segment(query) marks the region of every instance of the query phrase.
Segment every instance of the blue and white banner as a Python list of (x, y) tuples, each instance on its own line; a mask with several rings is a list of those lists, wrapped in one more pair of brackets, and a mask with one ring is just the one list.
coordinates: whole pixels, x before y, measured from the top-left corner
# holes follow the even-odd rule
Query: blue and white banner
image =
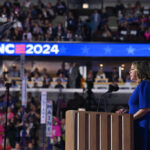
[(88, 57), (150, 57), (150, 44), (143, 44), (123, 43), (125, 44), (117, 43), (0, 43), (0, 55), (17, 55), (24, 54), (27, 56), (69, 56)]
[(52, 101), (47, 101), (47, 115), (46, 128), (46, 137), (51, 137), (52, 135), (52, 129), (53, 115), (53, 106)]
[(41, 124), (46, 124), (46, 110), (47, 98), (47, 94), (44, 90), (41, 94)]
[(24, 77), (22, 79), (22, 106), (26, 106), (27, 104), (27, 79), (28, 78)]

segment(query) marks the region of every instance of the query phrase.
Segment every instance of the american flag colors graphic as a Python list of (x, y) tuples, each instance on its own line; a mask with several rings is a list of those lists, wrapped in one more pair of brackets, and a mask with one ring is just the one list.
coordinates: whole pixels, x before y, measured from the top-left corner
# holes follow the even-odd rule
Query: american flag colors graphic
[(25, 54), (25, 44), (16, 44), (15, 47), (15, 53), (18, 54)]

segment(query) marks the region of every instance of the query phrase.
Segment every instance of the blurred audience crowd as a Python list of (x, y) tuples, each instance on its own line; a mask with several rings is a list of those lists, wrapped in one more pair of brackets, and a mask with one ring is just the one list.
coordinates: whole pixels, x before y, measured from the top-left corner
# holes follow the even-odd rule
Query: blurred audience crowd
[[(129, 75), (129, 71), (125, 69), (121, 71), (121, 76), (119, 76), (118, 70), (120, 70), (116, 67), (112, 67), (112, 70), (105, 72), (103, 71), (103, 67), (99, 67), (99, 68), (95, 73), (93, 70), (89, 70), (85, 73), (87, 77), (85, 78), (83, 74), (80, 69), (80, 64), (78, 63), (67, 63), (67, 67), (66, 68), (66, 63), (63, 62), (60, 69), (57, 70), (56, 74), (52, 75), (48, 68), (44, 68), (44, 67), (40, 69), (36, 66), (33, 70), (25, 69), (25, 77), (27, 81), (27, 88), (60, 88), (58, 89), (67, 88), (85, 88), (90, 89), (95, 88), (93, 84), (100, 83), (108, 83), (112, 82), (123, 83), (132, 82)], [(11, 88), (20, 88), (22, 83), (22, 80), (20, 76), (20, 71), (16, 66), (14, 63), (7, 71), (3, 71), (3, 72), (0, 78), (0, 86), (1, 88), (5, 87), (5, 83), (6, 81), (10, 83), (11, 83)]]
[[(1, 95), (0, 98), (0, 150), (4, 149), (4, 144), (5, 128), (7, 132), (6, 147), (7, 150), (38, 150), (42, 149), (43, 145), (42, 140), (43, 142), (42, 134), (43, 131), (42, 126), (40, 123), (40, 116), (41, 106), (40, 97), (38, 96), (34, 96), (29, 92), (27, 96), (27, 105), (26, 107), (22, 106), (19, 93), (14, 93), (9, 94), (9, 98), (7, 98), (8, 94), (7, 90), (6, 92)], [(49, 142), (45, 142), (44, 149), (53, 150), (65, 150), (65, 119), (61, 117), (56, 117), (57, 106), (56, 105), (54, 101), (53, 103), (53, 108), (54, 112), (53, 113), (52, 130), (52, 134), (49, 140)], [(6, 118), (6, 104), (8, 100), (7, 126), (7, 129), (5, 124)], [(60, 118), (61, 120), (58, 119)]]
[(25, 0), (23, 3), (18, 0), (5, 0), (4, 3), (0, 3), (0, 21), (1, 23), (14, 21), (15, 22), (12, 29), (8, 31), (3, 39), (5, 41), (21, 41), (25, 42), (38, 41), (112, 41), (149, 42), (150, 40), (150, 19), (149, 15), (150, 11), (148, 6), (144, 8), (138, 0), (133, 7), (130, 3), (126, 6), (119, 0), (118, 1), (115, 7), (107, 7), (102, 10), (95, 10), (91, 11), (91, 14), (84, 17), (79, 14), (68, 8), (65, 2), (61, 0), (57, 0), (55, 4), (52, 5), (51, 2), (44, 3), (42, 0), (38, 0), (36, 4), (31, 2), (30, 0)]
[[(58, 69), (58, 70), (54, 76), (52, 76), (49, 70), (46, 69), (48, 68), (42, 68), (42, 70), (38, 70), (40, 69), (36, 67), (34, 70), (26, 70), (25, 68), (25, 77), (27, 80), (27, 88), (81, 88), (83, 87), (82, 83), (82, 79), (83, 79), (82, 75), (80, 74), (79, 65), (78, 63), (69, 63), (69, 67), (67, 70), (65, 67), (65, 63), (62, 63), (62, 65), (60, 69)], [(20, 87), (22, 79), (21, 78), (20, 71), (16, 66), (14, 63), (7, 71), (3, 71), (3, 72), (0, 78), (0, 87), (5, 87), (5, 81), (8, 81), (10, 84), (11, 82), (11, 87), (14, 88)]]

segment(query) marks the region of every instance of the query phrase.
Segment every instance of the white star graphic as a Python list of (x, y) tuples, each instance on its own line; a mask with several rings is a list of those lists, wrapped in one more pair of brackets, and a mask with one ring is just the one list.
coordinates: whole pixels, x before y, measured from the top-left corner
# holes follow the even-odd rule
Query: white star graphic
[(89, 55), (89, 48), (86, 46), (85, 45), (82, 49), (82, 53), (87, 55), (88, 53)]
[(62, 54), (66, 53), (66, 49), (64, 45), (60, 47), (61, 53), (64, 53)]
[(105, 54), (111, 54), (111, 50), (113, 50), (108, 46), (104, 48), (105, 52)]
[(131, 46), (130, 45), (127, 49), (129, 55), (130, 54), (134, 55), (134, 53), (135, 49)]

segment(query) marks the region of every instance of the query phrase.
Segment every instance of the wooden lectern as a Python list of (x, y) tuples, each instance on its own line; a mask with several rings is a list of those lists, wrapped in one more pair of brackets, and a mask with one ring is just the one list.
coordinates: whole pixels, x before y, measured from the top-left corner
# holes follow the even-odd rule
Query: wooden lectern
[(119, 114), (111, 113), (99, 112), (79, 111), (67, 111), (66, 114), (66, 150), (133, 150), (133, 118), (131, 115), (127, 114)]

